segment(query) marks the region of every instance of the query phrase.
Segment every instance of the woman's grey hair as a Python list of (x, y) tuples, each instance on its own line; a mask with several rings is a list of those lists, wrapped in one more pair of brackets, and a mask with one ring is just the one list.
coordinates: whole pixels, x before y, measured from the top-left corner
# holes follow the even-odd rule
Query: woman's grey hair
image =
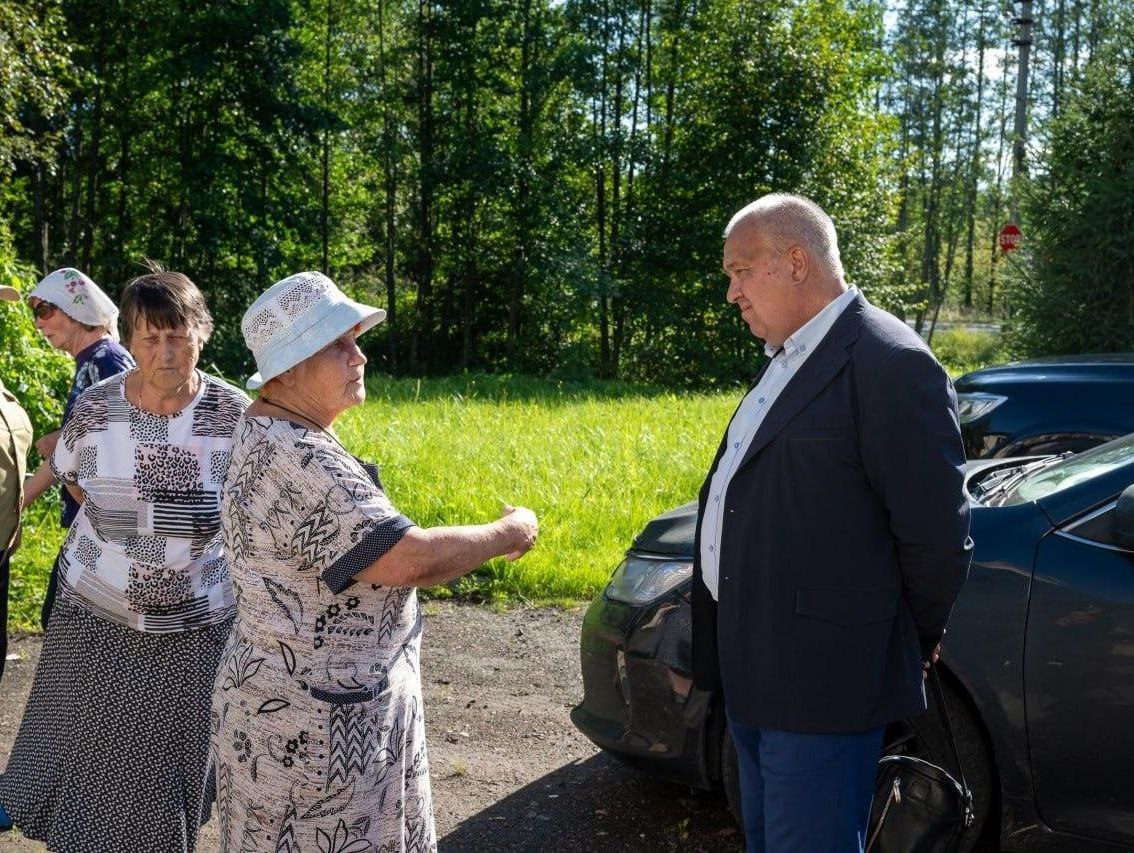
[(784, 248), (793, 244), (800, 244), (806, 249), (833, 274), (840, 278), (844, 275), (834, 224), (828, 215), (814, 202), (803, 196), (781, 193), (772, 193), (762, 197), (744, 207), (733, 216), (724, 232), (725, 240), (740, 223), (757, 221), (762, 232), (773, 239)]

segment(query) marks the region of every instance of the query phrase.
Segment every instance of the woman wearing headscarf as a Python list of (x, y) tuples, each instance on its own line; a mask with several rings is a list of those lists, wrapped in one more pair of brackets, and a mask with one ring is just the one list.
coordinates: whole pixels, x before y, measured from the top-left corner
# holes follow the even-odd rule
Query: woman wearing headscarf
[(374, 466), (357, 458), (341, 445), (331, 426), (342, 412), (365, 401), (364, 357), (355, 339), (382, 320), (386, 312), (349, 300), (325, 275), (308, 271), (277, 282), (256, 300), (243, 317), (242, 331), (259, 369), (247, 384), (262, 391), (238, 425), (231, 464), (222, 497), (222, 527), (238, 601), (238, 621), (217, 677), (212, 719), (222, 851), (330, 850), (430, 851), (436, 847), (426, 748), (419, 663), (421, 620), (415, 587), (445, 583), (500, 555), (516, 559), (534, 544), (538, 526), (531, 510), (508, 507), (496, 522), (468, 526), (420, 528), (399, 512), (387, 496)]
[[(75, 360), (75, 374), (65, 405), (62, 424), (66, 424), (75, 402), (83, 391), (102, 380), (134, 367), (134, 358), (117, 340), (118, 309), (108, 295), (84, 273), (72, 268), (61, 268), (44, 277), (27, 296), (36, 327), (51, 345), (68, 353)], [(53, 452), (61, 431), (57, 430), (40, 437), (35, 446), (44, 461), (26, 483), (23, 506), (28, 506), (53, 485), (54, 480), (48, 460)], [(78, 511), (78, 503), (68, 490), (63, 489), (61, 525), (70, 528)], [(57, 586), (57, 568), (53, 566), (41, 614), (41, 622), (46, 628)]]
[(246, 394), (197, 369), (199, 354), (213, 327), (201, 293), (185, 275), (158, 269), (129, 283), (122, 296), (123, 333), (138, 366), (87, 389), (74, 404), (51, 460), (55, 476), (85, 498), (59, 554), (59, 590), (23, 719), (5, 772), (0, 778), (0, 806), (25, 835), (66, 853), (174, 853), (191, 850), (211, 803), (208, 770), (210, 694), (233, 616), (234, 598), (219, 530), (219, 494), (231, 453), (233, 430), (248, 401)]

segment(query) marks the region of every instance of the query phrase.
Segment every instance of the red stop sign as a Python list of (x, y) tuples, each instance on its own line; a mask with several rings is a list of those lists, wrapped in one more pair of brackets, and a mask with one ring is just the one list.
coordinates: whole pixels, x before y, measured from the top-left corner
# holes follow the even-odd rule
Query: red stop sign
[(1006, 253), (1017, 249), (1021, 239), (1021, 230), (1015, 223), (1008, 223), (1000, 230), (998, 240), (1000, 249)]

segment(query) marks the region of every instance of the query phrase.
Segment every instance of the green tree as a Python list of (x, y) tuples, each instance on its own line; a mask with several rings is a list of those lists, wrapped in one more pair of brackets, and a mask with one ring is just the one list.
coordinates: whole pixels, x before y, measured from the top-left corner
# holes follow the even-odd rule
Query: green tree
[(1044, 172), (1034, 178), (1025, 201), (1025, 221), (1030, 251), (1012, 287), (1010, 299), (1015, 311), (1011, 333), (1012, 346), (1022, 354), (1037, 355), (1083, 352), (1128, 351), (1134, 349), (1134, 188), (1134, 16), (1127, 14), (1120, 30), (1127, 34), (1093, 56), (1078, 86), (1066, 93), (1063, 109), (1050, 128), (1050, 148)]

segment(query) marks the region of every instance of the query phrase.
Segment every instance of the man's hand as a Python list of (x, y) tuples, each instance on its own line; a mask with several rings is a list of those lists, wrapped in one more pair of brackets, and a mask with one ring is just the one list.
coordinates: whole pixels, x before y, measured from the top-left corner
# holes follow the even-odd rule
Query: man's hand
[(937, 663), (940, 658), (941, 647), (939, 643), (931, 653), (931, 657), (929, 661), (923, 662), (923, 681), (928, 677), (928, 673), (931, 666)]
[(538, 535), (538, 522), (534, 513), (526, 507), (515, 507), (505, 504), (502, 509), (502, 518), (507, 518), (515, 529), (516, 539), (516, 548), (505, 555), (507, 560), (512, 561), (518, 559), (534, 546)]
[(53, 453), (60, 436), (61, 430), (55, 430), (40, 437), (35, 443), (36, 449), (42, 458), (48, 459)]

